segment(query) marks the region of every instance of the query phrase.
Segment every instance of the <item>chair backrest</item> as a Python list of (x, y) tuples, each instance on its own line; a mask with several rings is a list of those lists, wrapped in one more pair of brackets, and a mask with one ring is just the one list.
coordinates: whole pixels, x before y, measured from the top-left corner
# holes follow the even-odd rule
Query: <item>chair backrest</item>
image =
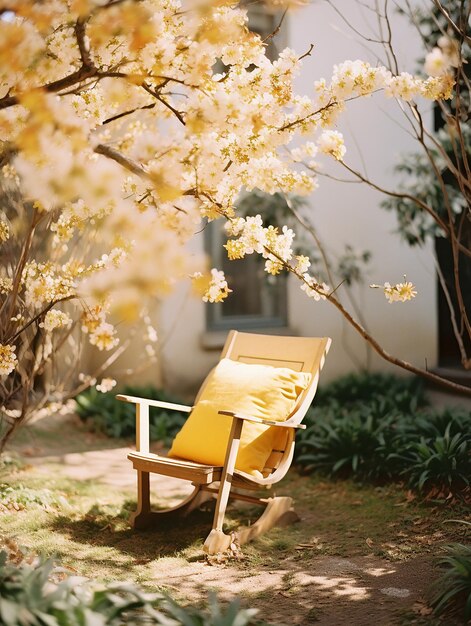
[[(325, 357), (330, 348), (331, 338), (296, 337), (273, 335), (265, 335), (230, 331), (220, 358), (227, 358), (237, 361), (251, 364), (255, 363), (269, 365), (276, 367), (286, 367), (299, 372), (309, 372), (313, 375), (310, 385), (300, 396), (293, 412), (289, 417), (296, 423), (300, 423), (304, 417), (314, 397), (318, 383), (320, 371), (324, 365)], [(265, 479), (257, 481), (261, 484), (270, 484), (281, 479), (290, 466), (294, 451), (294, 429), (277, 429), (280, 431), (276, 447), (267, 463)]]
[(230, 331), (220, 358), (229, 358), (236, 361), (247, 363), (255, 363), (269, 365), (276, 367), (285, 367), (300, 372), (308, 372), (312, 374), (312, 379), (310, 385), (300, 396), (292, 416), (298, 423), (301, 422), (307, 409), (311, 403), (317, 388), (320, 372), (324, 364), (326, 355), (330, 348), (331, 338), (296, 337), (273, 335), (265, 335)]

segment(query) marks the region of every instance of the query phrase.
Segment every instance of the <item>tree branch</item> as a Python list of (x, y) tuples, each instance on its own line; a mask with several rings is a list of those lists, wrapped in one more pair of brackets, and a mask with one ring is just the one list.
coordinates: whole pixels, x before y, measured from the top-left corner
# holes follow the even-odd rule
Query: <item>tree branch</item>
[(127, 157), (110, 146), (103, 144), (98, 144), (93, 151), (96, 153), (107, 157), (122, 165), (126, 169), (144, 179), (150, 180), (149, 174), (141, 165)]
[[(471, 396), (471, 387), (455, 383), (429, 371), (415, 366), (405, 360), (395, 357), (388, 353), (370, 333), (356, 320), (352, 316), (332, 293), (326, 295), (314, 286), (314, 290), (320, 294), (325, 296), (328, 301), (332, 303), (352, 327), (370, 344), (374, 351), (378, 354), (385, 360), (395, 365), (420, 376), (436, 384), (448, 389)], [(295, 270), (296, 269), (267, 247), (267, 251), (280, 261), (285, 269), (296, 276), (302, 282), (312, 289), (313, 285)]]

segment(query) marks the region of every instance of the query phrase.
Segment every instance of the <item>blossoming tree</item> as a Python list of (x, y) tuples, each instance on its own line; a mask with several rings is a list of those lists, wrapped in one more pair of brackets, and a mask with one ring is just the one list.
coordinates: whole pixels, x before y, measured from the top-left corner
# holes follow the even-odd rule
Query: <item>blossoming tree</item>
[[(181, 0), (11, 0), (0, 4), (0, 156), (3, 205), (0, 226), (2, 265), (0, 279), (0, 383), (3, 411), (1, 442), (39, 406), (52, 398), (62, 400), (69, 392), (56, 357), (78, 328), (96, 349), (114, 354), (121, 349), (108, 316), (111, 311), (116, 319), (137, 319), (153, 297), (165, 295), (176, 281), (191, 277), (207, 302), (223, 301), (230, 290), (221, 271), (205, 272), (203, 261), (192, 256), (185, 245), (201, 227), (201, 220), (226, 219), (230, 239), (226, 248), (232, 260), (254, 252), (264, 256), (266, 272), (290, 271), (309, 297), (329, 299), (362, 334), (363, 330), (336, 299), (334, 288), (309, 274), (310, 258), (292, 254), (293, 230), (263, 226), (259, 216), (238, 217), (234, 207), (241, 189), (309, 195), (317, 186), (308, 158), (318, 151), (342, 160), (346, 148), (334, 125), (350, 99), (364, 97), (381, 89), (389, 97), (440, 99), (451, 97), (454, 78), (447, 72), (423, 80), (357, 61), (336, 66), (332, 79), (315, 81), (311, 98), (294, 94), (293, 80), (303, 60), (288, 48), (273, 62), (265, 54), (266, 43), (248, 29), (246, 11), (230, 1)], [(384, 285), (387, 298), (405, 300), (416, 294), (411, 284)], [(61, 385), (48, 382), (55, 362)], [(290, 144), (297, 135), (306, 141), (292, 151)], [(77, 363), (75, 347), (70, 362)]]

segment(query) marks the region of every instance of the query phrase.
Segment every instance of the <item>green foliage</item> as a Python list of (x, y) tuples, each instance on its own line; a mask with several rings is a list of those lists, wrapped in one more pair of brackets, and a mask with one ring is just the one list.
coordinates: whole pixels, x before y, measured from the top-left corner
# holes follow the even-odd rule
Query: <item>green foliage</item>
[(379, 374), (352, 374), (338, 380), (320, 390), (313, 406), (306, 417), (307, 429), (299, 434), (297, 450), (297, 461), (306, 471), (319, 470), (331, 475), (352, 476), (362, 479), (406, 480), (412, 488), (440, 497), (459, 494), (469, 486), (471, 474), (471, 412), (460, 409), (449, 409), (441, 412), (433, 411), (427, 407), (423, 387), (417, 379), (405, 379)]
[(52, 582), (53, 576), (59, 579), (65, 572), (55, 569), (52, 560), (36, 563), (28, 563), (24, 561), (18, 565), (7, 562), (7, 553), (3, 550), (0, 554), (0, 621), (6, 626), (72, 626), (78, 624), (116, 625), (125, 623), (124, 618), (134, 619), (134, 623), (139, 622), (138, 609), (149, 615), (153, 611), (154, 599), (145, 595), (134, 586), (125, 584), (113, 585), (101, 590), (94, 590), (81, 578), (73, 576), (67, 577), (56, 584)]
[(381, 411), (397, 409), (402, 411), (415, 410), (427, 404), (422, 381), (418, 378), (401, 378), (397, 376), (379, 373), (372, 373), (364, 372), (359, 374), (353, 373), (342, 377), (326, 386), (321, 387), (316, 394), (315, 406), (330, 407), (337, 410), (341, 407), (347, 410), (357, 407), (361, 408), (366, 404), (376, 403)]
[(159, 624), (167, 626), (247, 626), (254, 623), (255, 609), (241, 609), (237, 600), (223, 608), (215, 597), (211, 595), (208, 610), (202, 610), (192, 607), (184, 607), (162, 593), (147, 594), (134, 584), (112, 583), (98, 589), (88, 579), (69, 575), (64, 569), (55, 567), (52, 560), (31, 562), (23, 560), (18, 564), (9, 562), (7, 552), (3, 550), (0, 554), (0, 623), (6, 626), (119, 626), (126, 624)]
[[(86, 420), (94, 429), (111, 437), (121, 438), (135, 436), (135, 405), (116, 400), (116, 392), (104, 393), (99, 392), (94, 388), (90, 388), (75, 398), (77, 406), (77, 412), (81, 419)], [(187, 417), (186, 413), (150, 407), (150, 436), (152, 440), (157, 440), (169, 443), (180, 429)], [(180, 403), (182, 401), (163, 391), (152, 386), (126, 386), (119, 393), (140, 397), (168, 402)]]
[(471, 474), (471, 412), (460, 409), (448, 409), (443, 411), (428, 411), (416, 417), (407, 416), (401, 420), (395, 444), (397, 449), (390, 457), (398, 462), (399, 473), (408, 479), (409, 485), (413, 488), (441, 496), (458, 493), (469, 486)]
[(24, 467), (24, 462), (20, 458), (16, 456), (12, 456), (4, 452), (0, 457), (0, 476), (10, 474), (20, 470)]
[(440, 615), (446, 612), (453, 613), (458, 617), (463, 619), (463, 623), (468, 623), (471, 618), (471, 545), (467, 544), (453, 544), (445, 547), (446, 555), (442, 557), (438, 560), (438, 564), (443, 571), (441, 575), (435, 583), (432, 601), (432, 605), (436, 615)]
[[(183, 607), (168, 597), (163, 604), (166, 613), (176, 620), (174, 625), (193, 626), (246, 626), (258, 624), (259, 626), (263, 626), (263, 622), (253, 620), (258, 610), (256, 609), (241, 609), (240, 604), (238, 600), (233, 601), (226, 607), (221, 606), (215, 594), (211, 594), (209, 598), (209, 604), (207, 612), (193, 607)], [(171, 626), (172, 622), (168, 624)]]
[[(400, 163), (395, 166), (395, 171), (401, 178), (400, 190), (406, 194), (418, 198), (432, 208), (435, 213), (446, 220), (447, 218), (446, 207), (440, 182), (430, 164), (429, 155), (420, 153), (402, 155)], [(381, 206), (385, 209), (395, 211), (398, 219), (398, 231), (409, 245), (421, 245), (428, 239), (438, 236), (442, 236), (443, 232), (433, 219), (411, 199), (406, 197), (389, 197), (382, 202)], [(466, 199), (463, 195), (456, 181), (449, 177), (445, 182), (445, 187), (452, 211), (455, 215), (459, 216), (467, 206)], [(443, 149), (448, 155), (452, 155), (454, 147), (449, 134), (443, 129), (436, 133), (436, 137)], [(446, 167), (445, 160), (437, 149), (431, 148), (430, 153), (440, 171), (445, 173)], [(462, 129), (463, 139), (467, 154), (471, 154), (471, 129), (465, 125)]]
[(26, 487), (19, 483), (13, 487), (5, 483), (0, 483), (0, 512), (3, 510), (19, 510), (36, 506), (47, 510), (53, 508), (63, 508), (68, 506), (66, 499), (62, 496), (48, 489), (33, 489)]

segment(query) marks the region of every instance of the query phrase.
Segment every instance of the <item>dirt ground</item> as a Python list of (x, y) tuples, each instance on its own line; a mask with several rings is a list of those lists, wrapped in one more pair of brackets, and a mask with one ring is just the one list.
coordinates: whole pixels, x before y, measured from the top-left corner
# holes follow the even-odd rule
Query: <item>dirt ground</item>
[[(269, 621), (282, 624), (316, 624), (328, 626), (351, 624), (366, 626), (394, 624), (394, 616), (423, 602), (426, 589), (432, 574), (430, 558), (420, 557), (396, 563), (371, 555), (343, 558), (332, 556), (316, 556), (317, 542), (300, 543), (292, 554), (283, 559), (275, 571), (261, 562), (258, 570), (241, 567), (242, 562), (221, 561), (204, 559), (191, 562), (178, 557), (162, 557), (152, 564), (152, 578), (157, 586), (166, 588), (191, 601), (199, 601), (207, 595), (207, 590), (215, 590), (221, 598), (229, 600), (242, 595), (250, 605), (259, 607), (261, 616), (270, 615)], [(91, 479), (109, 485), (113, 490), (135, 485), (135, 480), (126, 457), (131, 448), (119, 448), (45, 457), (29, 457), (32, 463), (58, 464), (62, 473), (76, 480)], [(158, 495), (167, 502), (182, 492), (181, 482), (168, 477), (158, 477)], [(317, 515), (298, 508), (302, 525), (314, 528)], [(311, 557), (306, 563), (306, 553)]]
[[(206, 602), (209, 589), (217, 591), (219, 597), (229, 600), (239, 597), (243, 605), (259, 608), (259, 618), (272, 624), (338, 626), (345, 624), (363, 626), (434, 623), (427, 605), (428, 588), (436, 573), (432, 564), (441, 544), (449, 538), (445, 524), (431, 511), (431, 518), (427, 520), (427, 510), (417, 509), (404, 490), (397, 492), (300, 477), (295, 471), (285, 484), (284, 493), (295, 495), (301, 521), (288, 529), (275, 529), (262, 539), (242, 548), (235, 558), (206, 558), (200, 549), (211, 522), (211, 512), (197, 513), (180, 527), (135, 533), (129, 529), (125, 519), (120, 526), (111, 507), (121, 505), (124, 497), (133, 498), (135, 476), (126, 457), (130, 448), (87, 433), (73, 420), (67, 427), (67, 436), (61, 438), (49, 423), (48, 429), (53, 436), (44, 436), (37, 430), (16, 448), (28, 461), (31, 484), (53, 485), (54, 474), (77, 484), (92, 485), (106, 501), (101, 509), (95, 505), (79, 515), (48, 517), (33, 527), (15, 525), (14, 518), (7, 527), (16, 537), (41, 548), (46, 525), (53, 533), (59, 554), (81, 574), (89, 575), (90, 558), (102, 567), (105, 560), (122, 565), (123, 574), (146, 586), (168, 590), (175, 597), (197, 604)], [(185, 483), (160, 476), (155, 485), (159, 504), (170, 504), (183, 495)], [(252, 509), (241, 507), (232, 515), (245, 521), (255, 515)], [(78, 546), (86, 544), (89, 551), (80, 557)], [(111, 576), (104, 570), (103, 579)]]

